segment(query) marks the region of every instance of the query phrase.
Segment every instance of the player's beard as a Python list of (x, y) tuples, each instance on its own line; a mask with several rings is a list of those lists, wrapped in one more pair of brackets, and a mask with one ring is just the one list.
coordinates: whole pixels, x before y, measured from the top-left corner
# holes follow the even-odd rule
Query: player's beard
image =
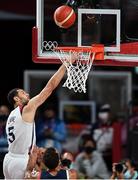
[(24, 106), (28, 104), (29, 100), (30, 99), (22, 99), (22, 105)]

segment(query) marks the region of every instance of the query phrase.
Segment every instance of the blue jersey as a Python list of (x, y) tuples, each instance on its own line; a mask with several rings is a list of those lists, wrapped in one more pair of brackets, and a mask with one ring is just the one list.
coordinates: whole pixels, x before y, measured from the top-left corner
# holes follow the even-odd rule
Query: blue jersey
[(68, 171), (66, 170), (62, 170), (58, 171), (56, 175), (55, 176), (50, 174), (48, 171), (44, 170), (43, 169), (40, 175), (40, 179), (69, 179), (68, 176)]

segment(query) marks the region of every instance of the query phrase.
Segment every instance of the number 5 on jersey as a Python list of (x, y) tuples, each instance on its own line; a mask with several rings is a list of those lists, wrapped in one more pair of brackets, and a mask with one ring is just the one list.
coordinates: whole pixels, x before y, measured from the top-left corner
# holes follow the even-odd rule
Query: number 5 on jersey
[(15, 139), (15, 136), (13, 132), (14, 132), (14, 126), (12, 126), (8, 128), (8, 136), (9, 136), (8, 140), (11, 144)]

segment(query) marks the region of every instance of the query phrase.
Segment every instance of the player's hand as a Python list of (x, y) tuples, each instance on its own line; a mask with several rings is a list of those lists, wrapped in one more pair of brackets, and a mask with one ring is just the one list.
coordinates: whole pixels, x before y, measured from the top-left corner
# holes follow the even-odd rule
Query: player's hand
[(78, 58), (78, 53), (76, 52), (72, 52), (71, 55), (71, 62), (74, 63)]
[(75, 62), (78, 58), (78, 54), (75, 52), (70, 51), (68, 55), (66, 55), (66, 63), (68, 66), (74, 64), (72, 63), (76, 63)]

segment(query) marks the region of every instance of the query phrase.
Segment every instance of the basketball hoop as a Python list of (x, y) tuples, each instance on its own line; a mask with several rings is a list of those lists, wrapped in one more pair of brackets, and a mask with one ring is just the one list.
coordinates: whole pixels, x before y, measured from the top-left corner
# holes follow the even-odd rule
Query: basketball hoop
[[(68, 89), (72, 89), (76, 92), (82, 93), (81, 92), (87, 93), (86, 92), (86, 81), (88, 77), (89, 72), (92, 66), (94, 59), (99, 60), (103, 60), (104, 58), (104, 46), (102, 45), (95, 45), (91, 47), (55, 47), (54, 51), (61, 61), (65, 66), (67, 70), (67, 79), (63, 86), (63, 87), (67, 87)], [(75, 57), (75, 63), (72, 63), (72, 58)]]

